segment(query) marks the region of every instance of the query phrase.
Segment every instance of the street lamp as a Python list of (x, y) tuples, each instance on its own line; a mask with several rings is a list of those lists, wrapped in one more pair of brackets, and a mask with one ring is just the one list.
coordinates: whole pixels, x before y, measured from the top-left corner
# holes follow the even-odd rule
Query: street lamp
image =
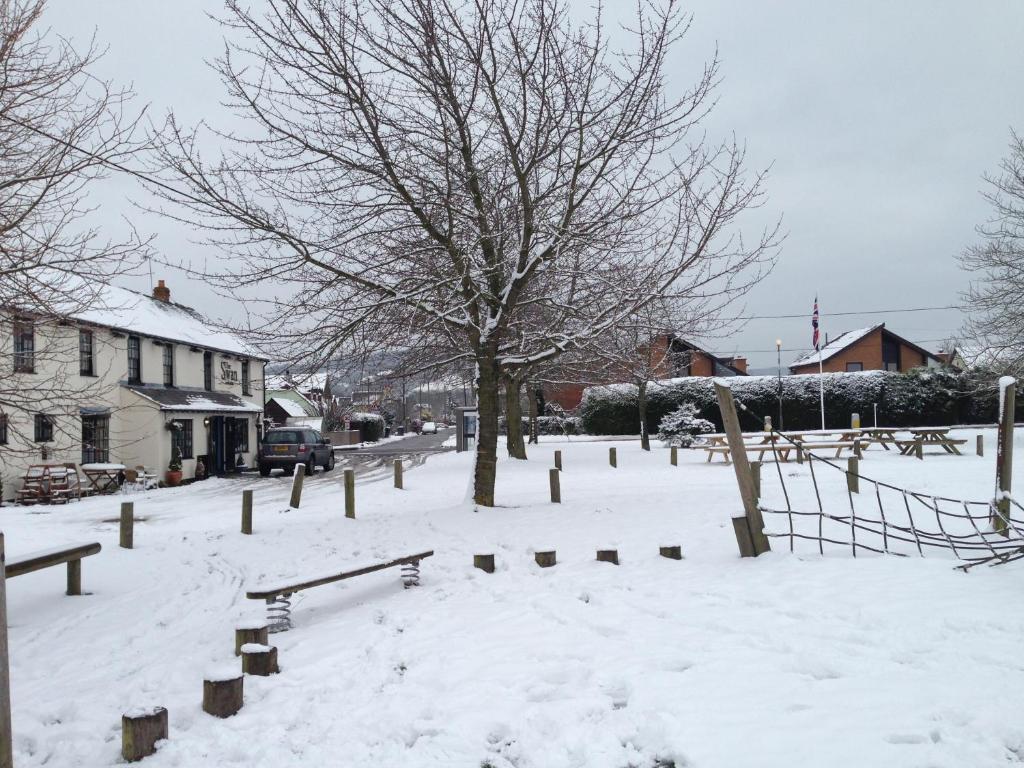
[(782, 343), (781, 339), (776, 339), (777, 359), (778, 389), (779, 413), (779, 428), (780, 432), (783, 428), (783, 389), (781, 377), (781, 347)]

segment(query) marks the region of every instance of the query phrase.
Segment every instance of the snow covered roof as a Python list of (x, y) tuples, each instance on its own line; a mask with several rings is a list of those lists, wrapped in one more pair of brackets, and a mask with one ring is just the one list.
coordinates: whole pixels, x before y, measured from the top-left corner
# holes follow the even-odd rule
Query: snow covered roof
[[(287, 402), (299, 409), (299, 413), (289, 413), (289, 415), (298, 416), (302, 415), (315, 417), (321, 415), (320, 411), (317, 406), (299, 392), (293, 389), (272, 389), (268, 388), (265, 395), (268, 402), (272, 399), (279, 403)], [(281, 408), (286, 408), (283, 404)]]
[(142, 335), (170, 341), (190, 344), (209, 349), (252, 357), (264, 360), (256, 350), (233, 334), (216, 328), (197, 311), (189, 307), (171, 302), (166, 302), (137, 292), (111, 285), (100, 287), (97, 303), (88, 308), (70, 313), (71, 318), (85, 323), (108, 327), (128, 333)]
[[(870, 327), (844, 332), (821, 347), (820, 359), (824, 361), (829, 359), (879, 328), (883, 328), (885, 324), (877, 324)], [(816, 364), (819, 360), (819, 351), (811, 351), (790, 363), (790, 368), (812, 364)]]
[(162, 411), (217, 412), (223, 411), (252, 413), (263, 411), (262, 407), (255, 403), (246, 400), (232, 393), (191, 389), (156, 387), (140, 385), (126, 385), (126, 389), (159, 405)]
[(289, 417), (304, 417), (308, 415), (300, 404), (291, 399), (284, 397), (272, 397), (267, 400), (267, 403), (273, 402), (279, 406)]

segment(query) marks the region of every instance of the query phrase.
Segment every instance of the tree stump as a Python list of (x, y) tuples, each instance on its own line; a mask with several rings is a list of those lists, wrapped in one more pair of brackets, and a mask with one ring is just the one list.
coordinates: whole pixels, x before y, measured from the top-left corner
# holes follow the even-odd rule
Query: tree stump
[(554, 450), (554, 465), (560, 472), (562, 469), (562, 454), (561, 450)]
[(602, 550), (597, 550), (596, 555), (596, 560), (600, 562), (608, 562), (617, 565), (619, 564), (618, 553), (616, 549), (606, 549)]
[(475, 568), (485, 571), (487, 573), (494, 573), (495, 569), (495, 560), (493, 554), (474, 555), (473, 564)]
[(659, 547), (659, 552), (660, 556), (671, 559), (680, 560), (682, 559), (681, 546), (677, 545), (673, 545), (669, 546), (663, 546)]
[(355, 519), (355, 481), (353, 469), (344, 469), (344, 476), (345, 506), (345, 517), (351, 519)]
[(557, 468), (551, 468), (549, 471), (550, 498), (552, 503), (561, 503), (559, 469)]
[(252, 535), (253, 496), (253, 490), (249, 489), (242, 492), (242, 507), (241, 530), (241, 534)]
[(291, 496), (289, 506), (296, 509), (300, 507), (301, 497), (305, 473), (305, 465), (301, 464), (296, 464), (293, 476), (293, 483), (291, 491)]
[(119, 543), (121, 548), (133, 549), (133, 537), (134, 507), (133, 502), (122, 502), (120, 510)]
[(617, 453), (615, 447), (609, 447), (609, 462), (611, 467), (617, 467)]
[(268, 645), (269, 623), (263, 620), (256, 620), (254, 621), (237, 624), (235, 630), (235, 655), (240, 657), (242, 645), (251, 644)]
[(156, 749), (156, 742), (168, 738), (168, 711), (162, 707), (157, 707), (150, 709), (136, 709), (122, 715), (122, 756), (126, 761), (133, 762), (155, 753)]
[(261, 676), (267, 676), (280, 672), (277, 661), (277, 647), (255, 643), (248, 643), (241, 646), (242, 668), (243, 673)]
[(535, 552), (535, 560), (538, 565), (543, 568), (554, 566), (556, 563), (556, 550), (550, 550), (548, 551), (539, 551)]
[(216, 674), (207, 676), (203, 683), (203, 698), (202, 705), (203, 711), (216, 717), (225, 718), (232, 716), (238, 712), (243, 706), (243, 676), (235, 674)]

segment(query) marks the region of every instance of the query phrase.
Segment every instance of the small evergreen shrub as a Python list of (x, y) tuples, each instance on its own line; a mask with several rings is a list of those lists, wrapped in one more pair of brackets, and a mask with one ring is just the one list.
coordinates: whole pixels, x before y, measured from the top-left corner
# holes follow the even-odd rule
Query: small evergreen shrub
[(676, 409), (665, 416), (660, 423), (657, 438), (667, 445), (682, 447), (691, 447), (698, 435), (714, 432), (716, 426), (711, 422), (697, 416), (697, 407), (691, 403), (684, 403)]

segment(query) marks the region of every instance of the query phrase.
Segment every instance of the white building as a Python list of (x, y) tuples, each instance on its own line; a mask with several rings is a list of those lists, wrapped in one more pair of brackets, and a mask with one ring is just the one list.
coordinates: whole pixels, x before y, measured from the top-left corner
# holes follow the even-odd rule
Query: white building
[(239, 464), (254, 466), (263, 404), (265, 360), (234, 335), (215, 329), (193, 309), (170, 302), (170, 291), (161, 280), (151, 296), (113, 287), (104, 289), (102, 305), (53, 322), (18, 318), (0, 318), (0, 379), (8, 391), (39, 392), (38, 402), (27, 397), (35, 412), (22, 407), (0, 413), (0, 471), (4, 500), (13, 498), (28, 465), (42, 463), (117, 463), (132, 467), (141, 465), (163, 477), (172, 456), (172, 443), (178, 441), (184, 479), (195, 477), (197, 460), (202, 459), (207, 474), (231, 473)]

